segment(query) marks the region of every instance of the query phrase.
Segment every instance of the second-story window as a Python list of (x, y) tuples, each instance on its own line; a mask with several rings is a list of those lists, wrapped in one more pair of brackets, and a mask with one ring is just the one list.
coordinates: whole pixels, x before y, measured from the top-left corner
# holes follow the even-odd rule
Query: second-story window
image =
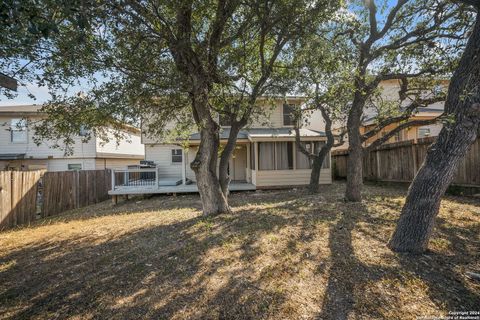
[(430, 128), (419, 128), (418, 130), (418, 134), (419, 138), (422, 138), (429, 137), (431, 133), (430, 130)]
[(293, 126), (294, 124), (294, 113), (295, 105), (293, 104), (284, 104), (283, 107), (283, 125), (288, 126)]
[(27, 125), (26, 120), (22, 119), (12, 119), (10, 128), (11, 132), (11, 142), (14, 143), (27, 143)]
[(79, 136), (84, 137), (88, 136), (89, 132), (89, 131), (86, 126), (82, 125), (81, 125), (79, 133)]

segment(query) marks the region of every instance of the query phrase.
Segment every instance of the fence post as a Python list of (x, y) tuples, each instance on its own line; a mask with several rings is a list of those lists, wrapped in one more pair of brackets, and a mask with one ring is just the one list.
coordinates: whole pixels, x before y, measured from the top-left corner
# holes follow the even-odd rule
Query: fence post
[(413, 166), (413, 174), (411, 178), (413, 181), (413, 179), (416, 175), (418, 169), (417, 156), (417, 143), (418, 142), (414, 141), (412, 143), (412, 148)]
[[(159, 182), (158, 165), (156, 165), (155, 168), (155, 187), (158, 188), (159, 188)], [(183, 160), (183, 157), (182, 158)]]
[(380, 162), (381, 164), (380, 157), (380, 153), (378, 149), (376, 147), (375, 151), (376, 159), (376, 180), (381, 180), (381, 167)]

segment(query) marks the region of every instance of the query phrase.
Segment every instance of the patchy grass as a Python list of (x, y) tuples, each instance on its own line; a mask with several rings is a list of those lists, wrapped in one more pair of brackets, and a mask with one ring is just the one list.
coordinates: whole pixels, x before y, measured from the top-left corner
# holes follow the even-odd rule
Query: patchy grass
[(428, 254), (416, 256), (394, 254), (385, 247), (404, 200), (405, 191), (389, 187), (366, 186), (364, 201), (360, 204), (345, 203), (341, 200), (344, 184), (323, 187), (319, 195), (308, 195), (303, 189), (232, 194), (233, 214), (209, 218), (201, 218), (199, 196), (157, 197), (146, 200), (132, 200), (113, 207), (107, 202), (42, 221), (31, 227), (0, 233), (0, 319), (52, 318), (87, 319), (99, 318), (122, 319), (157, 318), (186, 319), (196, 318), (261, 319), (414, 319), (421, 316), (439, 316), (451, 311), (472, 311), (480, 307), (480, 283), (465, 276), (466, 271), (480, 272), (480, 203), (473, 199), (450, 197), (443, 201), (437, 227)]

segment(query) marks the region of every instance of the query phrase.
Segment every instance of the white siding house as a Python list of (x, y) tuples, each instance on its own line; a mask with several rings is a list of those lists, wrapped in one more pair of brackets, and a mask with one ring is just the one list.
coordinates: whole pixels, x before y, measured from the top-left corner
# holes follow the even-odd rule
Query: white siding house
[(140, 130), (133, 128), (125, 128), (125, 138), (117, 142), (112, 133), (108, 142), (104, 142), (94, 136), (89, 142), (83, 142), (80, 136), (74, 138), (73, 153), (67, 156), (62, 148), (53, 148), (55, 141), (45, 141), (37, 146), (34, 142), (34, 131), (27, 126), (29, 122), (41, 120), (45, 116), (39, 113), (40, 106), (34, 105), (25, 105), (23, 106), (10, 106), (0, 107), (0, 170), (10, 169), (17, 170), (45, 169), (49, 171), (82, 170), (88, 170), (110, 168), (123, 168), (132, 164), (138, 164), (140, 160), (144, 159), (144, 148), (141, 143)]
[[(298, 152), (295, 143), (295, 133), (289, 111), (289, 105), (299, 105), (303, 103), (303, 99), (298, 97), (276, 99), (274, 105), (264, 103), (266, 109), (265, 116), (261, 116), (239, 133), (236, 148), (229, 164), (229, 173), (233, 183), (242, 183), (251, 185), (254, 189), (263, 188), (301, 186), (309, 184), (311, 163), (303, 153)], [(185, 141), (178, 144), (171, 144), (165, 143), (149, 136), (144, 126), (142, 137), (142, 141), (145, 145), (145, 159), (154, 162), (160, 182), (164, 181), (164, 185), (195, 184), (195, 174), (189, 167), (194, 158), (199, 144), (199, 133), (193, 133), (187, 141), (188, 148), (183, 148)], [(308, 126), (303, 127), (300, 131), (302, 143), (306, 143), (308, 147), (318, 149), (326, 140), (325, 133), (319, 130), (324, 120), (315, 118), (321, 116), (317, 113), (313, 113)], [(332, 183), (330, 163), (330, 155), (321, 171), (320, 184), (328, 184)], [(229, 126), (223, 126), (221, 134), (221, 144), (226, 143), (229, 130)]]

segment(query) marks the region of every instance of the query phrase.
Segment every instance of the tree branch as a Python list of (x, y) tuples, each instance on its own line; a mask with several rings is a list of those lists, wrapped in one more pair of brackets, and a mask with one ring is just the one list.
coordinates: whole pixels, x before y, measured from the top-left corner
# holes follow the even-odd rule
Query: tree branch
[(415, 126), (422, 126), (427, 125), (434, 124), (438, 122), (442, 116), (440, 116), (433, 119), (421, 120), (415, 120), (406, 122), (401, 124), (397, 127), (394, 129), (390, 131), (382, 137), (376, 140), (364, 149), (365, 151), (369, 151), (381, 145), (387, 141), (397, 133), (404, 129)]

